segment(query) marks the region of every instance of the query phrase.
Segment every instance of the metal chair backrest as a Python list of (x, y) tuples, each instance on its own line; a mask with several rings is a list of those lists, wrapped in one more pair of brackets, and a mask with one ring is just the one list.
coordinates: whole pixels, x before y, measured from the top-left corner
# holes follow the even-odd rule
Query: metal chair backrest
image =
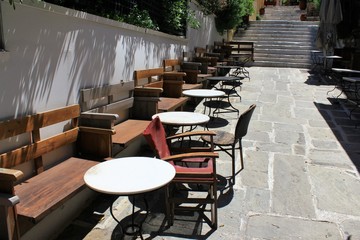
[(241, 114), (237, 123), (235, 131), (235, 138), (234, 140), (236, 141), (240, 139), (246, 135), (248, 130), (249, 123), (256, 106), (255, 104), (252, 104), (246, 111)]

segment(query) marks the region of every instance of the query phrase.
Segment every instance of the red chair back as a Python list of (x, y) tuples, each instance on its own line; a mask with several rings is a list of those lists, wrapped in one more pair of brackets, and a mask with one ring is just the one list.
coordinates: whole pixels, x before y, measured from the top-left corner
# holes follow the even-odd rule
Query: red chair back
[(168, 145), (166, 141), (166, 135), (165, 130), (161, 122), (159, 117), (155, 117), (150, 123), (143, 133), (143, 134), (145, 138), (148, 143), (156, 153), (157, 154), (159, 158), (164, 158), (170, 156), (170, 151)]

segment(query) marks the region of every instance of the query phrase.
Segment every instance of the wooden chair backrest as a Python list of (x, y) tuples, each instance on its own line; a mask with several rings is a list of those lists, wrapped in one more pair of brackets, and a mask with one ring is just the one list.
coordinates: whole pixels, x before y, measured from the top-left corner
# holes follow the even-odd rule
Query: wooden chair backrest
[(175, 71), (179, 71), (181, 66), (181, 60), (177, 59), (164, 59), (163, 62), (163, 67), (164, 72)]
[(162, 77), (164, 72), (163, 68), (151, 68), (153, 69), (138, 70), (134, 71), (134, 74), (135, 86), (143, 86), (150, 83), (157, 81), (162, 81)]
[(195, 47), (194, 51), (195, 49), (195, 56), (198, 57), (205, 57), (206, 49), (201, 47)]
[[(43, 155), (68, 144), (73, 143), (77, 140), (78, 134), (78, 120), (80, 113), (80, 105), (72, 105), (70, 106), (30, 115), (20, 118), (2, 121), (0, 123), (0, 140), (13, 139), (19, 138), (13, 143), (17, 146), (7, 152), (0, 154), (0, 168), (13, 168), (23, 163), (30, 161), (34, 161), (35, 169), (35, 173), (38, 174), (44, 171), (44, 167), (42, 159)], [(40, 129), (57, 124), (65, 121), (70, 121), (70, 124), (66, 124), (66, 130), (64, 130), (60, 133), (44, 139), (41, 138)], [(25, 143), (19, 144), (19, 139), (23, 139)]]

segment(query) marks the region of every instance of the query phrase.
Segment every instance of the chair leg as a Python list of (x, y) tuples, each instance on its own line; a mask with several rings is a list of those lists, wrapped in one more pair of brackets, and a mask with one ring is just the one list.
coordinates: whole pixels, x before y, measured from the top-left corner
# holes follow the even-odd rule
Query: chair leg
[(214, 202), (211, 205), (211, 212), (212, 226), (210, 226), (214, 229), (217, 229), (218, 225), (217, 217), (218, 219), (217, 212), (218, 205), (217, 200), (217, 185), (216, 181), (218, 180), (215, 180), (212, 186), (212, 198)]
[(241, 166), (240, 170), (244, 169), (243, 153), (242, 144), (242, 143), (240, 139), (239, 144), (240, 156)]
[(236, 144), (235, 142), (232, 146), (232, 150), (231, 148), (232, 154), (231, 153), (232, 163), (232, 185), (235, 185), (235, 160), (236, 162), (235, 154), (235, 150)]
[(165, 189), (165, 197), (166, 217), (167, 223), (170, 228), (171, 224), (171, 217), (172, 219), (171, 213), (170, 198), (169, 200), (170, 196), (170, 184), (168, 184)]

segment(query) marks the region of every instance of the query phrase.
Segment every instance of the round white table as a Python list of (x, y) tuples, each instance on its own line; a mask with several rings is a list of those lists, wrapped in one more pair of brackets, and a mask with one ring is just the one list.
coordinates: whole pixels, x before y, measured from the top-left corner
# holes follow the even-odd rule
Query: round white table
[[(132, 224), (123, 229), (123, 233), (130, 235), (141, 235), (141, 224), (134, 224), (134, 211), (135, 199), (134, 195), (149, 192), (161, 188), (170, 182), (175, 177), (175, 168), (167, 162), (159, 159), (147, 157), (125, 157), (102, 162), (94, 166), (87, 171), (84, 176), (84, 181), (89, 188), (101, 193), (125, 196), (133, 195)], [(112, 213), (113, 203), (110, 208), (110, 212), (115, 221), (120, 222)], [(146, 211), (148, 214), (148, 205), (145, 198)], [(127, 232), (128, 227), (131, 227), (132, 232)]]
[(221, 97), (225, 95), (225, 92), (219, 90), (209, 89), (190, 89), (192, 90), (187, 90), (183, 91), (183, 94), (186, 96), (193, 97), (210, 98), (214, 98)]
[(156, 114), (152, 116), (153, 119), (158, 116), (163, 124), (175, 126), (191, 126), (198, 125), (206, 123), (210, 120), (209, 116), (205, 115), (205, 114), (193, 112), (179, 111), (174, 111), (172, 112), (164, 112)]
[[(190, 97), (192, 97), (210, 99), (209, 101), (212, 102), (213, 100), (211, 99), (215, 98), (219, 98), (225, 96), (226, 93), (224, 91), (213, 89), (193, 89), (191, 90), (187, 90), (183, 91), (183, 95)], [(211, 105), (209, 105), (209, 114), (207, 115), (211, 116)], [(206, 110), (207, 106), (208, 105), (204, 104), (204, 113), (206, 113)], [(218, 108), (217, 106), (213, 113), (214, 116), (214, 113)]]

